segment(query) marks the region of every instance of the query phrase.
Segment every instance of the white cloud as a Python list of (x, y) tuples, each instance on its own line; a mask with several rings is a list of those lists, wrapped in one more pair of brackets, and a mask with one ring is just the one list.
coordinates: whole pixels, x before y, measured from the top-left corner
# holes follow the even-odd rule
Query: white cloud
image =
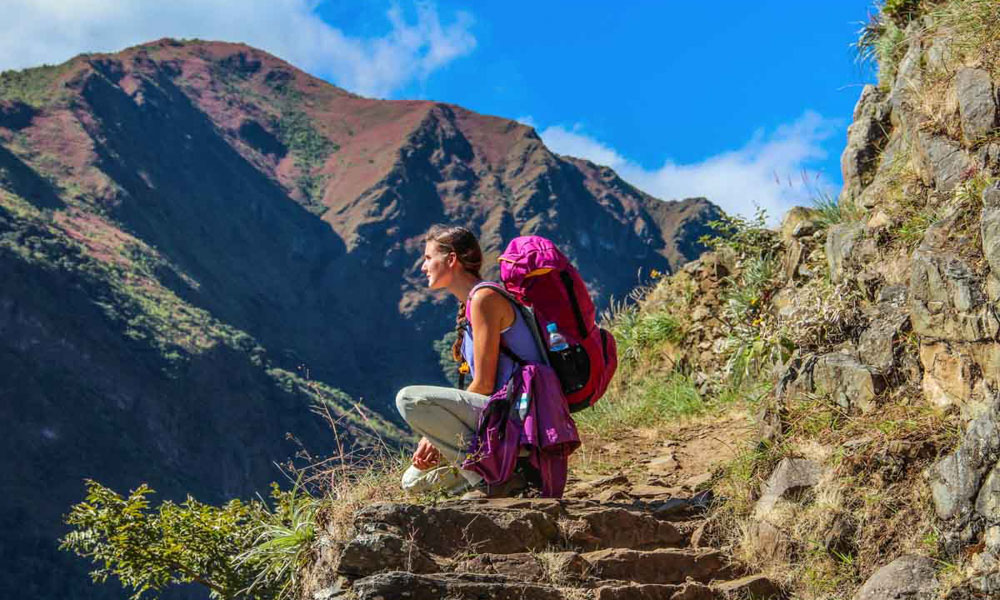
[(569, 129), (559, 125), (546, 127), (539, 133), (547, 146), (557, 153), (580, 157), (614, 168), (623, 178), (644, 191), (665, 200), (704, 196), (730, 214), (752, 216), (758, 206), (765, 209), (774, 225), (789, 208), (798, 205), (809, 205), (812, 197), (821, 192), (833, 193), (835, 186), (827, 177), (809, 167), (828, 156), (822, 144), (841, 129), (840, 120), (825, 118), (813, 111), (807, 111), (794, 122), (780, 126), (771, 133), (759, 130), (743, 148), (720, 153), (697, 163), (680, 164), (667, 159), (660, 168), (646, 169), (622, 155), (612, 147), (585, 134), (579, 124)]
[(578, 123), (571, 130), (561, 126), (551, 126), (544, 129), (540, 135), (548, 148), (556, 153), (585, 158), (599, 164), (608, 166), (617, 170), (628, 165), (628, 161), (611, 147), (595, 139), (584, 134), (581, 127)]
[(410, 82), (422, 80), (447, 63), (474, 50), (477, 41), (471, 32), (472, 16), (458, 11), (448, 25), (441, 22), (434, 3), (416, 2), (416, 22), (407, 22), (398, 6), (386, 13), (392, 29), (382, 37), (368, 39), (349, 36), (323, 21), (317, 13), (318, 0), (56, 0), (3, 0), (5, 17), (0, 22), (0, 70), (29, 67), (45, 63), (59, 63), (81, 52), (108, 52), (164, 37), (187, 38), (241, 42), (266, 50), (318, 76), (322, 76), (351, 91), (368, 96), (386, 97)]

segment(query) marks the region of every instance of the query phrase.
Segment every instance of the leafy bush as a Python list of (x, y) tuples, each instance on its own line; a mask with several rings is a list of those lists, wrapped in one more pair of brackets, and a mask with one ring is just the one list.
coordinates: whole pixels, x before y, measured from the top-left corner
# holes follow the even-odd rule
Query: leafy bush
[(450, 329), (441, 339), (433, 341), (433, 347), (438, 356), (440, 366), (443, 374), (452, 387), (458, 387), (458, 365), (454, 359), (452, 352), (452, 348), (457, 335), (456, 331)]
[[(197, 583), (209, 588), (212, 598), (234, 598), (254, 583), (257, 573), (246, 564), (239, 564), (236, 557), (250, 548), (253, 541), (251, 524), (260, 519), (261, 507), (234, 500), (220, 507), (203, 504), (190, 497), (180, 505), (167, 501), (152, 510), (147, 497), (155, 492), (144, 484), (124, 497), (97, 482), (88, 480), (86, 500), (72, 507), (65, 521), (74, 529), (62, 539), (60, 548), (92, 560), (96, 564), (91, 574), (95, 582), (104, 582), (114, 574), (125, 588), (131, 588), (133, 600), (149, 592), (156, 593), (174, 584)], [(273, 590), (258, 588), (247, 596), (253, 598), (271, 598)]]
[(132, 589), (132, 599), (160, 592), (173, 585), (195, 583), (206, 587), (213, 599), (290, 597), (295, 590), (295, 574), (302, 565), (312, 545), (317, 501), (295, 489), (283, 492), (274, 485), (272, 493), (273, 510), (262, 499), (246, 503), (234, 499), (220, 507), (202, 503), (189, 496), (181, 505), (166, 501), (152, 509), (147, 497), (155, 492), (144, 484), (124, 497), (95, 481), (88, 480), (86, 500), (73, 506), (65, 520), (74, 529), (61, 540), (60, 548), (92, 560), (96, 566), (91, 573), (93, 580), (102, 583), (114, 575), (124, 587)]

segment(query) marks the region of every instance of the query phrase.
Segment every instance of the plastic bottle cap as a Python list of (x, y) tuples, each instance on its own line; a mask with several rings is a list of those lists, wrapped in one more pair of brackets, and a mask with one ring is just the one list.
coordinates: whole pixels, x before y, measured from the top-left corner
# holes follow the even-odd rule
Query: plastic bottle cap
[(554, 323), (549, 323), (547, 326), (547, 331), (551, 332), (555, 332), (557, 329), (557, 324), (553, 322)]

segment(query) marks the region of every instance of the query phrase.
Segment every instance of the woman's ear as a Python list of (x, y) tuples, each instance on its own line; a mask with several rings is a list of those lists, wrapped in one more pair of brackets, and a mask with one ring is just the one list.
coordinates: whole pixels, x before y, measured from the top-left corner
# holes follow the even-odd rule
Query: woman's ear
[(447, 259), (447, 263), (446, 263), (449, 268), (453, 268), (458, 262), (457, 253), (453, 252), (449, 252)]

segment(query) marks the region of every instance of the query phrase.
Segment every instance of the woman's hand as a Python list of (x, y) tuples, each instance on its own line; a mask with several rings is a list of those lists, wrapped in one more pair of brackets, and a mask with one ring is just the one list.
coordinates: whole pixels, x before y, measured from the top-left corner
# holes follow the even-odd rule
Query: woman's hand
[(416, 450), (413, 455), (412, 460), (413, 465), (422, 470), (426, 470), (438, 464), (440, 457), (440, 453), (438, 449), (437, 450), (425, 436), (419, 442)]

